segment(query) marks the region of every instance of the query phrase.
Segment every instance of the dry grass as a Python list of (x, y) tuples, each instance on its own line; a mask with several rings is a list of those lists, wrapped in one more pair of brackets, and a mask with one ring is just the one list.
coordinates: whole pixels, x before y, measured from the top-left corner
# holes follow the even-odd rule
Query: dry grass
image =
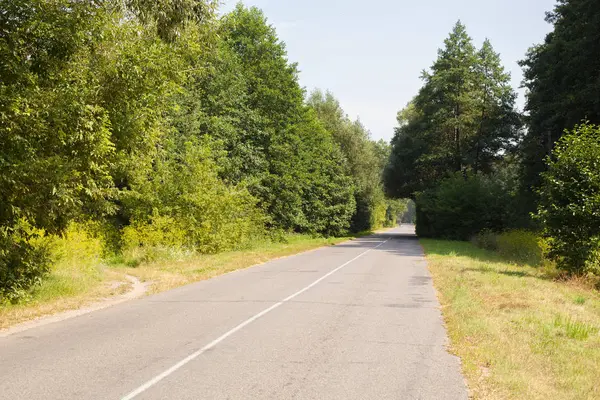
[(312, 237), (304, 235), (289, 235), (284, 242), (266, 242), (257, 243), (250, 248), (245, 250), (227, 252), (210, 255), (197, 255), (174, 261), (161, 261), (145, 264), (135, 267), (118, 267), (117, 270), (137, 277), (144, 282), (151, 282), (150, 289), (152, 293), (163, 291), (193, 282), (212, 278), (219, 275), (266, 262), (273, 259), (290, 255), (328, 245), (332, 245), (350, 239), (348, 238), (328, 238)]
[(427, 240), (422, 240), (436, 287), (438, 291), (451, 342), (451, 350), (462, 359), (464, 372), (475, 399), (600, 399), (600, 294), (581, 281), (568, 282), (557, 281), (549, 271), (511, 264), (497, 254), (477, 248), (469, 243)]
[[(5, 329), (17, 324), (60, 312), (77, 309), (116, 295), (122, 294), (130, 288), (130, 283), (124, 280), (123, 275), (107, 269), (103, 273), (101, 278), (92, 283), (88, 282), (82, 283), (75, 280), (66, 284), (61, 277), (53, 273), (34, 292), (31, 300), (17, 304), (8, 304), (0, 305), (0, 330)], [(64, 291), (65, 287), (76, 288), (76, 290)]]
[(103, 299), (123, 293), (129, 286), (125, 278), (126, 274), (133, 275), (145, 282), (151, 282), (150, 292), (155, 293), (193, 282), (211, 278), (229, 272), (278, 258), (317, 248), (342, 242), (351, 238), (331, 238), (313, 237), (306, 235), (286, 235), (283, 242), (258, 242), (247, 249), (211, 255), (181, 255), (181, 259), (166, 260), (142, 264), (136, 267), (129, 267), (124, 263), (113, 263), (107, 267), (100, 257), (100, 245), (92, 239), (79, 232), (74, 232), (69, 239), (58, 243), (57, 251), (64, 253), (61, 261), (54, 265), (50, 275), (32, 292), (30, 300), (19, 304), (0, 304), (0, 329), (5, 329), (16, 324), (60, 312), (80, 308)]

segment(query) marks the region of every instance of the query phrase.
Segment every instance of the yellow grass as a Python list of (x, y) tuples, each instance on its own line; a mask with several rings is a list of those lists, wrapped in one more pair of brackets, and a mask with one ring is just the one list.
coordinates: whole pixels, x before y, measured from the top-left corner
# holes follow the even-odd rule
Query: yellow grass
[(273, 259), (290, 255), (328, 245), (332, 245), (350, 239), (348, 238), (332, 238), (312, 237), (304, 235), (290, 235), (285, 238), (285, 242), (266, 242), (255, 243), (250, 249), (207, 255), (197, 255), (176, 261), (161, 261), (145, 264), (135, 267), (122, 267), (118, 269), (143, 281), (151, 283), (150, 288), (151, 292), (158, 292), (170, 289), (193, 282), (208, 279), (222, 274), (260, 264)]
[(313, 237), (306, 235), (287, 235), (282, 242), (263, 241), (254, 243), (246, 249), (211, 255), (182, 255), (180, 260), (166, 260), (142, 264), (135, 267), (129, 267), (124, 263), (113, 263), (107, 266), (100, 256), (100, 243), (81, 232), (71, 232), (69, 239), (61, 240), (57, 243), (56, 251), (61, 254), (60, 261), (54, 265), (50, 274), (41, 284), (32, 291), (30, 300), (19, 304), (0, 304), (0, 329), (4, 329), (19, 323), (60, 312), (79, 308), (89, 304), (127, 291), (130, 285), (125, 278), (126, 274), (137, 277), (142, 281), (150, 283), (149, 294), (166, 290), (193, 282), (210, 278), (239, 269), (245, 268), (277, 258), (345, 241), (351, 238), (331, 238)]
[(451, 342), (451, 350), (462, 359), (464, 372), (474, 399), (600, 399), (600, 294), (582, 282), (560, 282), (553, 279), (549, 273), (532, 267), (511, 264), (497, 254), (477, 248), (469, 243), (431, 240), (421, 240), (435, 284), (438, 291)]

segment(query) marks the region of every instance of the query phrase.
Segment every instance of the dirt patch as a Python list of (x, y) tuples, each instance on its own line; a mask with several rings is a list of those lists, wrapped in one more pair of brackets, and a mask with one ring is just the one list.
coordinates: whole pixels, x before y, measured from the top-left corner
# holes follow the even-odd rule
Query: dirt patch
[(129, 287), (130, 289), (117, 296), (107, 298), (82, 308), (59, 313), (52, 315), (42, 317), (23, 323), (15, 325), (7, 329), (0, 331), (0, 337), (4, 337), (33, 328), (57, 322), (76, 317), (113, 306), (142, 296), (146, 293), (149, 283), (143, 283), (134, 276), (126, 275), (128, 283), (122, 282), (111, 282), (111, 289), (114, 285), (114, 291), (119, 292)]

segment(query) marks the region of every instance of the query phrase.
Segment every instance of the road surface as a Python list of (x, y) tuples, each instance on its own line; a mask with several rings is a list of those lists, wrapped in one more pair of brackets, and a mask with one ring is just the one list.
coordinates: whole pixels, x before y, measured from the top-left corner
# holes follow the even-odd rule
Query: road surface
[(412, 227), (404, 226), (388, 232), (286, 258), (68, 320), (32, 329), (0, 339), (0, 399), (227, 399), (468, 399), (458, 359), (445, 351), (446, 337), (436, 297), (420, 246), (412, 234)]

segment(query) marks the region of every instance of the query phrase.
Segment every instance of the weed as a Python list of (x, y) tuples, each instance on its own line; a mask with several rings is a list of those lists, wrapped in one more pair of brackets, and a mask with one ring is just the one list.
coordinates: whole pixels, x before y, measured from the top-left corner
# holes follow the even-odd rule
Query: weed
[(581, 340), (586, 340), (589, 336), (598, 332), (598, 328), (588, 323), (575, 321), (571, 317), (567, 317), (560, 315), (555, 316), (554, 324), (555, 328), (560, 328), (558, 329), (564, 330), (564, 334), (568, 337), (572, 339)]

